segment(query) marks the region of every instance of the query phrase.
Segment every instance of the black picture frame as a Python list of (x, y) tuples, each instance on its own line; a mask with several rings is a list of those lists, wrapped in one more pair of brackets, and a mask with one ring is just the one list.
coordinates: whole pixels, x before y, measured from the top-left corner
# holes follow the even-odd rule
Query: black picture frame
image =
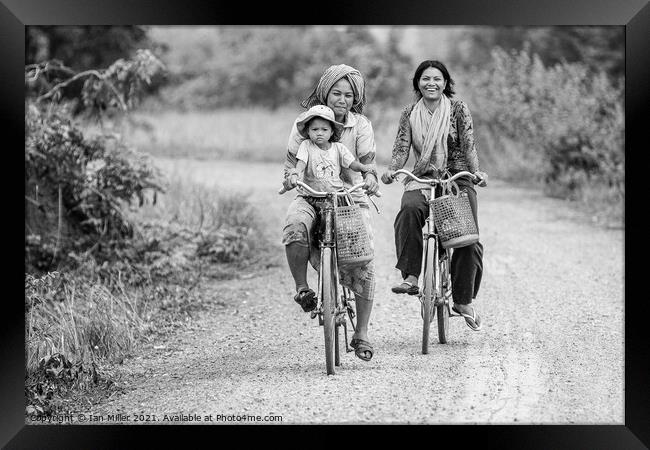
[[(633, 261), (637, 246), (645, 240), (643, 232), (648, 228), (640, 218), (645, 204), (641, 196), (643, 190), (631, 187), (641, 182), (644, 168), (641, 157), (647, 150), (644, 117), (648, 115), (650, 100), (650, 7), (647, 0), (542, 0), (459, 0), (444, 2), (332, 1), (316, 15), (301, 7), (268, 2), (262, 4), (199, 0), (113, 0), (0, 0), (1, 83), (0, 116), (3, 120), (6, 138), (20, 146), (20, 125), (24, 117), (24, 100), (21, 96), (24, 64), (24, 26), (29, 25), (84, 25), (129, 24), (154, 25), (286, 24), (289, 16), (294, 23), (401, 25), (622, 25), (626, 31), (626, 74), (625, 105), (626, 127), (625, 282), (625, 425), (509, 425), (412, 427), (400, 430), (407, 439), (446, 436), (452, 439), (448, 445), (485, 448), (602, 449), (641, 449), (650, 446), (650, 397), (644, 383), (648, 378), (649, 344), (645, 332), (648, 304), (633, 268), (640, 263)], [(0, 445), (12, 448), (129, 448), (175, 442), (195, 447), (205, 433), (209, 443), (225, 444), (225, 431), (232, 432), (236, 444), (258, 439), (261, 432), (276, 434), (290, 432), (292, 442), (308, 445), (323, 438), (315, 435), (311, 426), (256, 426), (255, 434), (236, 427), (179, 426), (152, 428), (148, 426), (26, 426), (24, 410), (24, 311), (13, 294), (5, 296), (1, 341), (0, 400), (2, 404), (0, 426)], [(5, 209), (12, 217), (25, 206), (9, 176), (4, 176)], [(354, 427), (344, 441), (334, 440), (338, 444), (358, 444), (362, 435), (376, 436), (377, 426), (367, 430)], [(23, 275), (6, 269), (6, 285), (17, 286)], [(24, 251), (24, 245), (18, 243), (7, 246), (12, 256)], [(5, 143), (5, 153), (17, 158), (17, 148)], [(12, 165), (5, 175), (17, 172)], [(381, 429), (394, 434), (388, 426)]]

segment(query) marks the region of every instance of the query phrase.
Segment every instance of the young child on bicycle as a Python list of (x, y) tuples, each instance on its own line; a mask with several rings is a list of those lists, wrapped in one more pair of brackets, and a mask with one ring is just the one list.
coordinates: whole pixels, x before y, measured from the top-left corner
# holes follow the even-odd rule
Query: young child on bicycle
[(296, 125), (299, 132), (307, 139), (302, 142), (297, 153), (296, 173), (292, 174), (293, 181), (300, 180), (316, 191), (333, 191), (343, 188), (343, 182), (340, 177), (341, 168), (348, 168), (357, 172), (366, 172), (372, 169), (368, 166), (363, 164), (356, 160), (348, 148), (338, 141), (343, 124), (336, 122), (332, 109), (324, 105), (316, 105), (300, 115)]
[[(290, 175), (291, 185), (295, 187), (296, 181), (300, 180), (316, 191), (332, 192), (343, 188), (344, 184), (340, 176), (342, 168), (348, 168), (357, 172), (365, 172), (372, 171), (372, 167), (361, 163), (355, 159), (350, 150), (344, 145), (338, 141), (344, 125), (336, 121), (333, 110), (325, 105), (316, 105), (301, 114), (296, 121), (296, 126), (299, 133), (306, 138), (300, 145), (296, 155), (297, 160), (295, 171)], [(313, 310), (317, 303), (315, 294), (307, 285), (305, 276), (307, 260), (304, 267), (296, 271), (301, 275), (296, 278), (296, 287), (298, 294), (293, 298), (302, 308), (306, 312)], [(306, 217), (302, 221), (306, 223), (313, 224), (317, 216), (316, 212), (322, 199), (306, 196), (296, 205), (294, 213), (301, 217)], [(313, 231), (307, 227), (307, 237)]]

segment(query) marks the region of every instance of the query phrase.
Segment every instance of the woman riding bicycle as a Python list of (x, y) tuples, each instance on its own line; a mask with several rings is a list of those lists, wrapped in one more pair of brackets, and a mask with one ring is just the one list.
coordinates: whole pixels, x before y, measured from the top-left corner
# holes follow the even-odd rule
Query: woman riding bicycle
[[(445, 66), (439, 61), (425, 60), (416, 69), (412, 82), (417, 101), (405, 107), (399, 121), (399, 126), (393, 149), (391, 163), (381, 178), (384, 183), (391, 184), (395, 176), (395, 171), (404, 167), (412, 146), (415, 159), (413, 174), (421, 178), (439, 177), (447, 171), (452, 174), (467, 170), (479, 178), (479, 185), (485, 186), (488, 175), (479, 171), (479, 164), (474, 139), (472, 118), (467, 105), (461, 100), (454, 98), (454, 83)], [(421, 270), (423, 245), (422, 228), (428, 215), (428, 186), (413, 180), (406, 180), (400, 208), (394, 223), (397, 260), (396, 268), (400, 270), (403, 281), (391, 289), (394, 293), (416, 295), (419, 291), (418, 280)], [(478, 331), (481, 327), (481, 320), (471, 304), (478, 292), (482, 275), (483, 245), (478, 243), (455, 249), (451, 263), (453, 310), (463, 316), (470, 328)], [(476, 195), (472, 180), (462, 176), (456, 181), (460, 188), (468, 193), (473, 216), (478, 228)]]
[[(317, 105), (325, 105), (333, 110), (336, 122), (342, 123), (343, 127), (339, 140), (360, 163), (370, 166), (371, 170), (361, 174), (345, 168), (341, 169), (341, 178), (346, 188), (365, 181), (365, 190), (370, 194), (376, 193), (379, 187), (375, 167), (375, 150), (374, 133), (370, 122), (362, 113), (366, 101), (364, 80), (360, 72), (354, 68), (344, 64), (330, 66), (325, 70), (313, 92), (301, 104), (305, 109)], [(311, 239), (316, 213), (312, 206), (297, 196), (289, 206), (283, 231), (282, 243), (285, 247), (288, 264), (296, 286), (296, 295), (294, 299), (301, 304), (316, 294), (307, 284), (307, 262), (311, 261), (313, 267), (318, 267), (318, 251)], [(357, 326), (350, 345), (355, 348), (355, 355), (368, 362), (372, 357), (374, 350), (368, 338), (368, 325), (372, 308), (375, 282), (374, 277), (374, 260), (366, 264), (358, 267), (340, 269), (341, 283), (354, 293), (357, 312)], [(295, 122), (290, 133), (284, 169), (284, 188), (290, 190), (296, 186), (296, 155), (302, 141), (306, 139), (298, 130)], [(365, 195), (361, 192), (352, 193), (353, 200), (361, 206), (363, 217), (370, 239), (370, 245), (373, 245), (372, 233), (368, 203)]]

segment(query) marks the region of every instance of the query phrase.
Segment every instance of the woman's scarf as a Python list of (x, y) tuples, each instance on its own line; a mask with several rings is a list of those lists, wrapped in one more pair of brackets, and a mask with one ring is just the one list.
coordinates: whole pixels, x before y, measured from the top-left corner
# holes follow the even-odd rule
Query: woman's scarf
[(450, 126), (451, 100), (443, 93), (438, 107), (432, 114), (425, 105), (422, 98), (418, 101), (411, 112), (409, 117), (411, 128), (412, 145), (422, 150), (420, 157), (416, 162), (413, 171), (414, 175), (419, 176), (431, 170), (433, 165), (438, 171), (445, 170), (447, 162), (447, 137), (449, 133)]
[(352, 88), (354, 96), (353, 103), (351, 110), (357, 113), (362, 114), (366, 102), (364, 78), (358, 70), (350, 66), (343, 64), (333, 65), (326, 69), (313, 92), (307, 98), (301, 102), (301, 106), (308, 108), (320, 104), (327, 105), (327, 95), (334, 84), (344, 77), (348, 80)]

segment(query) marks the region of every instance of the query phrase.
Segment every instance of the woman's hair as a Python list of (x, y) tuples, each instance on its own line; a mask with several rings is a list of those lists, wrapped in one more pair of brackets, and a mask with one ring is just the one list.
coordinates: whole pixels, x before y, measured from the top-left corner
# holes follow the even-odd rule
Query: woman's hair
[(451, 77), (445, 65), (439, 61), (435, 60), (424, 60), (416, 69), (412, 82), (415, 93), (419, 100), (422, 96), (419, 87), (419, 81), (422, 74), (427, 68), (436, 68), (441, 72), (446, 83), (445, 89), (442, 91), (446, 96), (450, 98), (456, 93), (453, 87), (455, 83)]
[(318, 118), (327, 121), (332, 129), (332, 133), (330, 137), (329, 142), (339, 142), (342, 132), (342, 130), (338, 127), (331, 121), (322, 117), (314, 116), (304, 123), (304, 133), (307, 138), (309, 138), (308, 131), (310, 125), (313, 120)]

